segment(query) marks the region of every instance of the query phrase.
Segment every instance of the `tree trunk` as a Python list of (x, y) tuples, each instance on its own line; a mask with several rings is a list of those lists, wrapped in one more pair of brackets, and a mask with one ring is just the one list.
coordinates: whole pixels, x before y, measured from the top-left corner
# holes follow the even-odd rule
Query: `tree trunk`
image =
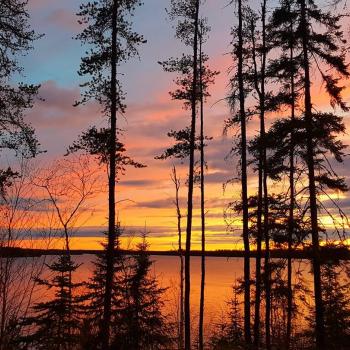
[(109, 211), (108, 226), (108, 238), (106, 262), (106, 275), (104, 301), (103, 320), (101, 327), (101, 334), (102, 346), (104, 350), (109, 349), (110, 337), (111, 310), (112, 290), (114, 271), (114, 251), (116, 239), (115, 191), (116, 183), (116, 133), (117, 129), (116, 125), (117, 121), (117, 66), (117, 26), (118, 0), (114, 0), (112, 10), (112, 31), (111, 74), (111, 87), (110, 85), (111, 98), (110, 119), (111, 135), (109, 149), (109, 198), (108, 207)]
[(242, 0), (238, 0), (238, 46), (237, 50), (238, 62), (238, 73), (239, 95), (240, 112), (241, 134), (241, 178), (242, 192), (243, 232), (242, 232), (244, 244), (244, 253), (245, 251), (244, 260), (244, 336), (246, 345), (250, 346), (251, 342), (250, 319), (250, 248), (249, 243), (248, 212), (247, 175), (247, 150), (246, 127), (245, 102), (245, 97), (243, 77), (243, 29), (242, 6)]
[(198, 73), (198, 34), (199, 0), (196, 0), (195, 6), (194, 29), (193, 54), (193, 81), (192, 86), (191, 109), (192, 114), (191, 119), (190, 148), (189, 173), (188, 184), (187, 222), (186, 233), (185, 271), (185, 299), (184, 303), (185, 311), (185, 350), (191, 350), (191, 327), (190, 304), (190, 263), (191, 241), (193, 203), (194, 171), (194, 157), (195, 145), (196, 123), (196, 109)]
[(184, 349), (184, 260), (182, 250), (182, 248), (180, 248), (180, 319), (179, 344), (179, 348), (180, 350)]
[[(68, 290), (69, 296), (68, 294), (69, 302), (69, 317), (71, 320), (72, 316), (72, 272), (70, 269), (68, 273), (69, 285)], [(66, 253), (68, 257), (69, 261), (69, 264), (71, 261), (71, 254), (70, 247), (69, 234), (67, 224), (65, 224), (62, 222), (64, 229), (65, 237)], [(71, 328), (69, 325), (68, 330), (68, 334), (71, 335)]]
[(265, 305), (265, 328), (266, 346), (267, 350), (271, 349), (270, 323), (271, 309), (271, 282), (270, 259), (270, 253), (269, 222), (269, 205), (267, 181), (268, 176), (267, 171), (267, 165), (265, 125), (265, 94), (266, 58), (267, 54), (266, 41), (266, 0), (263, 0), (262, 7), (262, 56), (261, 79), (260, 113), (260, 115), (261, 151), (263, 166), (263, 201), (264, 223), (265, 253), (264, 265), (265, 271), (265, 292), (266, 296)]
[(5, 340), (6, 336), (5, 331), (7, 321), (7, 312), (8, 290), (8, 283), (10, 276), (10, 259), (12, 258), (6, 257), (5, 260), (5, 266), (3, 270), (1, 272), (1, 282), (0, 286), (1, 286), (1, 313), (0, 336), (0, 350), (5, 350), (6, 344)]
[(254, 329), (254, 348), (257, 349), (259, 348), (260, 340), (260, 315), (261, 293), (261, 268), (262, 246), (262, 206), (263, 186), (262, 157), (259, 161), (258, 182), (258, 196), (257, 219), (257, 248), (255, 264), (255, 278), (256, 276), (255, 285), (255, 292)]
[(314, 290), (316, 322), (316, 348), (321, 350), (325, 349), (324, 334), (324, 323), (321, 278), (321, 265), (319, 245), (318, 219), (317, 196), (316, 191), (314, 163), (313, 121), (312, 112), (311, 94), (310, 71), (308, 48), (309, 44), (309, 26), (307, 22), (306, 5), (305, 0), (300, 0), (301, 8), (301, 25), (302, 41), (303, 55), (304, 85), (305, 123), (307, 137), (307, 161), (309, 184), (309, 196), (311, 220), (312, 241), (313, 255)]
[(203, 71), (202, 48), (202, 35), (200, 36), (199, 45), (200, 69), (199, 77), (200, 95), (200, 171), (201, 175), (200, 178), (201, 200), (201, 256), (201, 274), (200, 297), (200, 303), (199, 326), (199, 350), (203, 350), (204, 348), (203, 325), (204, 327), (204, 311), (205, 289), (205, 272), (206, 274), (205, 265), (205, 203), (204, 172), (205, 168), (204, 141), (204, 112), (203, 89)]
[[(291, 342), (292, 320), (293, 297), (292, 282), (292, 247), (294, 228), (294, 216), (295, 198), (294, 175), (295, 170), (294, 159), (294, 153), (295, 149), (294, 140), (294, 132), (295, 110), (295, 92), (294, 71), (291, 71), (290, 83), (291, 85), (291, 119), (292, 125), (290, 137), (290, 170), (289, 174), (290, 192), (289, 221), (288, 219), (288, 247), (287, 270), (287, 287), (288, 291), (287, 312), (286, 342), (286, 348), (290, 349)], [(290, 33), (291, 37), (290, 44), (290, 61), (291, 67), (293, 67), (294, 53), (293, 48), (294, 50), (293, 33), (293, 24), (291, 21), (290, 26)]]
[(184, 262), (182, 248), (182, 230), (181, 226), (182, 216), (180, 206), (179, 195), (180, 185), (180, 181), (177, 177), (177, 173), (174, 165), (172, 172), (173, 172), (172, 179), (174, 183), (175, 187), (175, 201), (177, 216), (178, 240), (178, 249), (180, 260), (180, 289), (179, 312), (179, 320), (178, 349), (183, 350), (184, 346), (184, 275), (183, 277), (184, 271)]

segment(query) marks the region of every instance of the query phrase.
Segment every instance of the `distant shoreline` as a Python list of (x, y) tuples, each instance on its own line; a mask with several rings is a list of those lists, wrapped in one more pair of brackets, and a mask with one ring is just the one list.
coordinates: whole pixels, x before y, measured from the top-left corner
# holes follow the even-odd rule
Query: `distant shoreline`
[[(0, 257), (12, 257), (16, 258), (25, 257), (38, 257), (51, 255), (60, 255), (65, 254), (65, 250), (57, 249), (31, 249), (14, 247), (12, 248), (0, 248)], [(323, 259), (329, 259), (350, 260), (350, 250), (345, 247), (336, 247), (328, 248), (322, 247), (321, 254)], [(224, 257), (229, 258), (240, 257), (244, 257), (244, 251), (240, 250), (218, 250), (214, 251), (206, 251), (205, 256), (210, 257)], [(312, 259), (312, 252), (310, 248), (300, 250), (296, 250), (292, 251), (291, 257), (297, 259)], [(75, 249), (70, 251), (70, 255), (83, 255), (90, 254), (97, 255), (102, 254), (103, 250)], [(158, 251), (150, 250), (146, 252), (150, 255), (159, 256), (179, 256), (179, 252), (174, 250), (164, 251)], [(287, 249), (272, 249), (270, 252), (270, 258), (287, 258), (289, 255)], [(120, 250), (119, 253), (125, 255), (136, 255), (140, 252), (133, 250)], [(195, 250), (191, 250), (191, 256), (200, 256), (202, 255), (201, 251)], [(250, 253), (250, 257), (255, 258), (257, 253), (253, 249)], [(185, 255), (184, 250), (181, 255)], [(262, 254), (264, 257), (264, 250)]]

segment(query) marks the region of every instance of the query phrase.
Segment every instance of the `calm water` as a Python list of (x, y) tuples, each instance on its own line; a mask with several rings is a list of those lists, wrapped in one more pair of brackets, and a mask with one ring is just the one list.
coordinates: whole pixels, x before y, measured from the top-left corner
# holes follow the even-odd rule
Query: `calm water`
[[(243, 276), (243, 258), (206, 257), (206, 264), (205, 305), (205, 324), (208, 333), (212, 325), (221, 321), (228, 309), (227, 302), (232, 298), (233, 294), (232, 289), (237, 279)], [(180, 261), (179, 257), (173, 256), (152, 256), (151, 258), (154, 263), (152, 269), (152, 273), (156, 276), (161, 287), (167, 288), (164, 298), (165, 302), (165, 312), (174, 318), (178, 309), (179, 289)], [(191, 257), (191, 304), (192, 316), (195, 324), (198, 317), (199, 309), (201, 271), (200, 264), (200, 257)], [(95, 257), (91, 255), (74, 256), (75, 263), (82, 264), (77, 271), (76, 281), (83, 281), (88, 279), (93, 269), (93, 261)], [(312, 277), (310, 273), (309, 263), (306, 260), (294, 262), (293, 267), (294, 271), (300, 272), (300, 275), (294, 273), (294, 283), (298, 278), (302, 277), (310, 288), (312, 287)], [(252, 275), (254, 274), (255, 259), (251, 259)]]
[[(228, 309), (227, 303), (233, 295), (232, 288), (238, 278), (242, 277), (243, 273), (243, 258), (206, 257), (206, 264), (205, 308), (205, 333), (208, 335), (214, 325), (223, 320), (224, 316)], [(167, 288), (164, 298), (164, 311), (172, 321), (176, 321), (177, 314), (179, 307), (179, 289), (180, 261), (179, 257), (173, 256), (152, 256), (151, 258), (154, 262), (151, 273), (156, 276), (161, 287)], [(200, 257), (191, 257), (191, 315), (194, 327), (196, 329), (199, 310), (200, 286), (200, 278), (201, 274), (200, 263)], [(85, 254), (87, 255), (73, 256), (74, 261), (81, 266), (73, 276), (74, 282), (86, 281), (90, 277), (94, 267), (93, 262), (96, 256)], [(294, 273), (294, 284), (300, 276), (310, 288), (312, 286), (312, 277), (310, 273), (309, 263), (305, 260), (301, 262), (295, 261), (293, 265)], [(43, 287), (36, 286), (31, 297), (31, 304), (37, 301), (43, 301), (49, 299), (52, 292)], [(38, 267), (43, 266), (40, 277), (45, 278), (49, 278), (49, 272), (43, 261), (47, 264), (54, 260), (54, 256), (33, 259)], [(26, 275), (18, 281), (20, 286), (24, 285), (24, 280), (30, 280), (30, 275)], [(14, 290), (18, 296), (23, 293), (24, 289), (16, 288)], [(255, 259), (251, 259), (252, 271), (252, 277), (254, 272)], [(25, 260), (21, 258), (16, 261), (23, 264)], [(302, 308), (301, 304), (299, 312)], [(296, 273), (298, 270), (300, 274)]]

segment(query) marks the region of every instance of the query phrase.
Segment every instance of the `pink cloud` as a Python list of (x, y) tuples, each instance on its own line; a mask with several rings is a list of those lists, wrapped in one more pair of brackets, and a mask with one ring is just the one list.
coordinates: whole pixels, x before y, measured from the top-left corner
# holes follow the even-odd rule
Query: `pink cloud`
[(53, 127), (58, 128), (70, 128), (74, 127), (78, 128), (95, 121), (101, 121), (100, 117), (99, 108), (96, 103), (90, 103), (85, 106), (74, 107), (73, 103), (80, 98), (80, 92), (78, 88), (65, 88), (58, 86), (54, 81), (47, 81), (42, 84), (39, 94), (43, 100), (38, 101), (28, 115), (29, 120), (40, 129)]
[(59, 27), (64, 28), (68, 28), (75, 32), (82, 30), (81, 29), (81, 25), (78, 23), (76, 15), (72, 12), (64, 9), (57, 9), (52, 12), (49, 15), (46, 19), (48, 21), (53, 24), (57, 25)]

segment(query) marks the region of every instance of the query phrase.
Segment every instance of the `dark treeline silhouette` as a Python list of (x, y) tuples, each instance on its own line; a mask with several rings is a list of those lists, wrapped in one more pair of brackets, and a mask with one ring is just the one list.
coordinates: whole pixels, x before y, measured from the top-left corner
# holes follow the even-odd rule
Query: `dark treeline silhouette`
[[(167, 135), (175, 142), (155, 159), (173, 162), (171, 176), (175, 191), (174, 201), (177, 223), (179, 278), (175, 288), (177, 312), (169, 315), (168, 289), (158, 282), (150, 255), (146, 227), (134, 249), (122, 250), (123, 231), (118, 206), (118, 183), (128, 167), (141, 168), (146, 166), (127, 156), (119, 120), (127, 116), (127, 96), (121, 84), (129, 75), (121, 71), (123, 65), (139, 55), (139, 47), (148, 41), (134, 30), (138, 8), (148, 5), (140, 0), (100, 0), (83, 2), (77, 15), (81, 30), (76, 39), (86, 46), (78, 74), (87, 80), (81, 84), (81, 98), (74, 106), (94, 101), (99, 104), (104, 126), (91, 126), (79, 135), (56, 166), (41, 168), (29, 165), (42, 151), (33, 129), (25, 119), (25, 114), (40, 96), (40, 86), (16, 82), (22, 71), (18, 57), (32, 49), (33, 42), (41, 37), (31, 29), (26, 0), (0, 0), (0, 150), (18, 160), (20, 165), (0, 167), (0, 251), (7, 253), (0, 257), (0, 350), (50, 349), (65, 350), (151, 350), (301, 349), (350, 349), (350, 269), (347, 259), (339, 259), (340, 248), (350, 253), (345, 243), (348, 222), (345, 213), (334, 197), (348, 190), (345, 179), (338, 174), (336, 165), (343, 162), (346, 152), (341, 136), (346, 133), (343, 115), (350, 110), (343, 97), (345, 80), (349, 77), (344, 19), (347, 15), (337, 0), (328, 7), (313, 0), (248, 1), (242, 0), (232, 1), (223, 9), (231, 14), (232, 21), (227, 30), (231, 36), (229, 52), (232, 64), (227, 74), (227, 96), (222, 98), (229, 110), (227, 119), (217, 121), (226, 136), (232, 135), (232, 148), (227, 151), (236, 164), (227, 166), (232, 174), (223, 187), (239, 184), (231, 202), (223, 210), (228, 232), (238, 232), (242, 239), (243, 275), (232, 282), (232, 295), (223, 314), (208, 325), (206, 318), (206, 209), (206, 176), (210, 163), (208, 152), (213, 137), (206, 134), (208, 100), (218, 72), (212, 69), (207, 51), (211, 30), (205, 12), (205, 0), (169, 0), (166, 12), (174, 27), (175, 37), (183, 46), (184, 54), (158, 62), (165, 72), (175, 74), (171, 99), (181, 102), (189, 123), (178, 130), (170, 130)], [(105, 193), (108, 201), (108, 226), (101, 252), (93, 260), (93, 270), (86, 280), (79, 281), (80, 266), (71, 253), (71, 239), (81, 216), (88, 211), (87, 202), (99, 193)], [(31, 212), (46, 213), (45, 233), (48, 243), (53, 233), (64, 240), (63, 250), (48, 263), (45, 259), (25, 257), (19, 259), (8, 253), (30, 234), (35, 217), (27, 217)], [(200, 275), (198, 311), (193, 309), (191, 294), (191, 256), (197, 208), (200, 220)], [(313, 80), (319, 81), (331, 108), (319, 109), (313, 86)], [(306, 280), (296, 258), (300, 252), (301, 258), (308, 257), (312, 284)], [(189, 169), (184, 182), (179, 163)], [(32, 298), (37, 290), (43, 291), (39, 300)], [(186, 190), (185, 202), (180, 194)]]

